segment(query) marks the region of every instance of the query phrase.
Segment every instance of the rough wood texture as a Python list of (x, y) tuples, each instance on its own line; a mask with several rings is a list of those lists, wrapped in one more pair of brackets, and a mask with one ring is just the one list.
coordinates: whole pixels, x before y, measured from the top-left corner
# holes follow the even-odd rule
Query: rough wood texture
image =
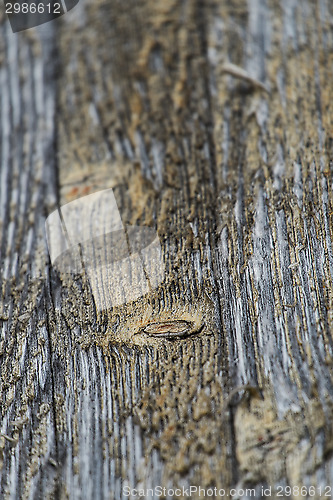
[[(332, 332), (333, 328), (332, 176), (333, 144), (333, 4), (327, 0), (183, 1), (82, 2), (62, 19), (14, 36), (2, 14), (0, 46), (1, 249), (2, 287), (0, 358), (1, 375), (0, 498), (123, 499), (125, 485), (144, 488), (157, 486), (254, 487), (259, 499), (262, 485), (324, 486), (333, 484)], [(44, 218), (58, 206), (95, 191), (112, 187), (125, 223), (156, 227), (162, 244), (166, 274), (164, 284), (134, 302), (98, 313), (86, 278), (61, 275), (49, 266), (44, 231)], [(191, 321), (203, 329), (189, 337), (172, 341), (138, 333), (146, 324), (174, 320)], [(108, 276), (104, 275), (101, 286), (107, 294)], [(231, 63), (248, 72), (248, 76), (236, 71)]]

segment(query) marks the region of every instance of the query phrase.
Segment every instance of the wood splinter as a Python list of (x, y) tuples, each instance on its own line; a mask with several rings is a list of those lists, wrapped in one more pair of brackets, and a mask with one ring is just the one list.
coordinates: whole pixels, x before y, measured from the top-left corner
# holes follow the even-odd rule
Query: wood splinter
[(241, 79), (247, 82), (255, 87), (260, 89), (268, 93), (270, 93), (270, 92), (267, 86), (261, 82), (250, 75), (247, 71), (240, 67), (232, 63), (226, 63), (221, 66), (221, 71), (230, 75), (236, 78)]

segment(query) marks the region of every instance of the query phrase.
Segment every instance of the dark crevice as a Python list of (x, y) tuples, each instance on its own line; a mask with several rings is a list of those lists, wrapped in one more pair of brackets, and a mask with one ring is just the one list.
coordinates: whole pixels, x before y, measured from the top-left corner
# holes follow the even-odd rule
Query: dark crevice
[[(201, 53), (204, 63), (204, 71), (202, 71), (202, 76), (205, 96), (208, 104), (208, 118), (205, 123), (206, 131), (206, 138), (209, 148), (209, 185), (213, 195), (213, 200), (218, 200), (219, 193), (218, 184), (219, 186), (217, 169), (216, 152), (214, 140), (214, 120), (213, 105), (209, 80), (210, 74), (208, 58), (208, 42), (207, 44), (208, 33), (207, 6), (204, 0), (197, 0), (197, 7), (196, 14), (198, 31), (200, 32)], [(215, 292), (218, 299), (216, 302), (221, 334), (219, 338), (218, 367), (222, 367), (224, 358), (223, 353), (227, 351), (226, 341), (222, 333), (222, 324), (223, 312), (222, 307), (223, 301), (223, 291), (215, 277), (219, 275), (219, 268), (215, 253), (215, 250), (218, 246), (217, 222), (219, 219), (219, 208), (215, 202), (212, 206), (208, 205), (207, 209), (212, 212), (209, 218), (209, 226), (210, 244), (212, 255), (211, 267), (212, 265)], [(231, 410), (229, 425), (231, 437), (231, 442), (230, 444), (232, 452), (230, 458), (231, 481), (233, 485), (237, 483), (239, 475), (237, 459), (236, 458), (236, 440), (233, 415)], [(210, 193), (205, 192), (206, 198), (208, 201)], [(228, 366), (230, 361), (228, 358)]]
[[(51, 34), (50, 39), (44, 48), (45, 52), (44, 61), (46, 61), (44, 68), (44, 76), (46, 87), (53, 92), (54, 100), (54, 138), (50, 150), (46, 170), (47, 180), (44, 187), (46, 193), (50, 191), (55, 198), (57, 207), (59, 208), (60, 200), (60, 187), (58, 162), (59, 140), (57, 112), (59, 108), (59, 89), (57, 76), (60, 68), (60, 61), (58, 44), (60, 27), (61, 23), (49, 23)], [(55, 442), (55, 449), (57, 466), (61, 465), (60, 448), (60, 440), (57, 426), (56, 385), (56, 378), (54, 370), (53, 347), (52, 331), (54, 330), (55, 321), (51, 319), (55, 314), (55, 305), (52, 292), (51, 263), (48, 259), (46, 283), (45, 286), (45, 303), (50, 362), (50, 369), (52, 384), (52, 403), (53, 419)], [(54, 499), (61, 499), (60, 483), (58, 479), (55, 483)], [(44, 214), (46, 218), (50, 214), (45, 212), (51, 207), (44, 207)], [(60, 473), (58, 468), (57, 473), (59, 478)]]

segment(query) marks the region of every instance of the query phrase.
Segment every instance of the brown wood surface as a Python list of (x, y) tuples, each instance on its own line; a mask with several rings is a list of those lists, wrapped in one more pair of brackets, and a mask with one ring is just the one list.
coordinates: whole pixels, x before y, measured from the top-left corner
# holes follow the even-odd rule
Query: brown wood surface
[[(333, 4), (328, 0), (277, 0), (91, 1), (84, 1), (59, 20), (13, 35), (2, 7), (0, 11), (0, 222), (1, 238), (0, 373), (0, 499), (124, 499), (124, 488), (184, 487), (255, 488), (256, 498), (263, 498), (261, 488), (284, 486), (316, 486), (316, 493), (333, 484), (333, 407), (332, 402), (333, 324), (332, 178), (333, 170)], [(107, 188), (113, 189), (124, 224), (155, 227), (162, 245), (165, 279), (160, 286), (132, 302), (129, 289), (127, 303), (98, 312), (87, 276), (68, 276), (51, 267), (45, 237), (45, 218), (63, 204)], [(171, 340), (142, 333), (148, 324), (175, 320), (193, 322), (195, 334)], [(110, 277), (101, 271), (99, 285), (106, 297), (110, 290)]]

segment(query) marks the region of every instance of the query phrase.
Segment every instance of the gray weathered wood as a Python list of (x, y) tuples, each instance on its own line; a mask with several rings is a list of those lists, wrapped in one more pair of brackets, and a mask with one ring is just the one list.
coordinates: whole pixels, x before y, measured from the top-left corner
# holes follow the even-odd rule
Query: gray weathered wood
[[(186, 486), (255, 488), (259, 499), (262, 487), (282, 485), (322, 487), (333, 484), (332, 440), (332, 287), (333, 29), (333, 5), (328, 1), (267, 0), (222, 2), (175, 1), (82, 2), (62, 19), (17, 35), (11, 34), (7, 20), (2, 20), (0, 79), (2, 331), (1, 344), (1, 461), (0, 491), (3, 498), (124, 498), (124, 487)], [(98, 313), (86, 277), (64, 276), (49, 265), (44, 232), (44, 218), (58, 206), (105, 188), (113, 188), (124, 223), (155, 227), (161, 239), (166, 275), (162, 285), (136, 301)], [(172, 320), (188, 320), (204, 327), (195, 335), (174, 341), (136, 333), (146, 324)], [(108, 274), (102, 274), (102, 287), (107, 295), (110, 285)]]

